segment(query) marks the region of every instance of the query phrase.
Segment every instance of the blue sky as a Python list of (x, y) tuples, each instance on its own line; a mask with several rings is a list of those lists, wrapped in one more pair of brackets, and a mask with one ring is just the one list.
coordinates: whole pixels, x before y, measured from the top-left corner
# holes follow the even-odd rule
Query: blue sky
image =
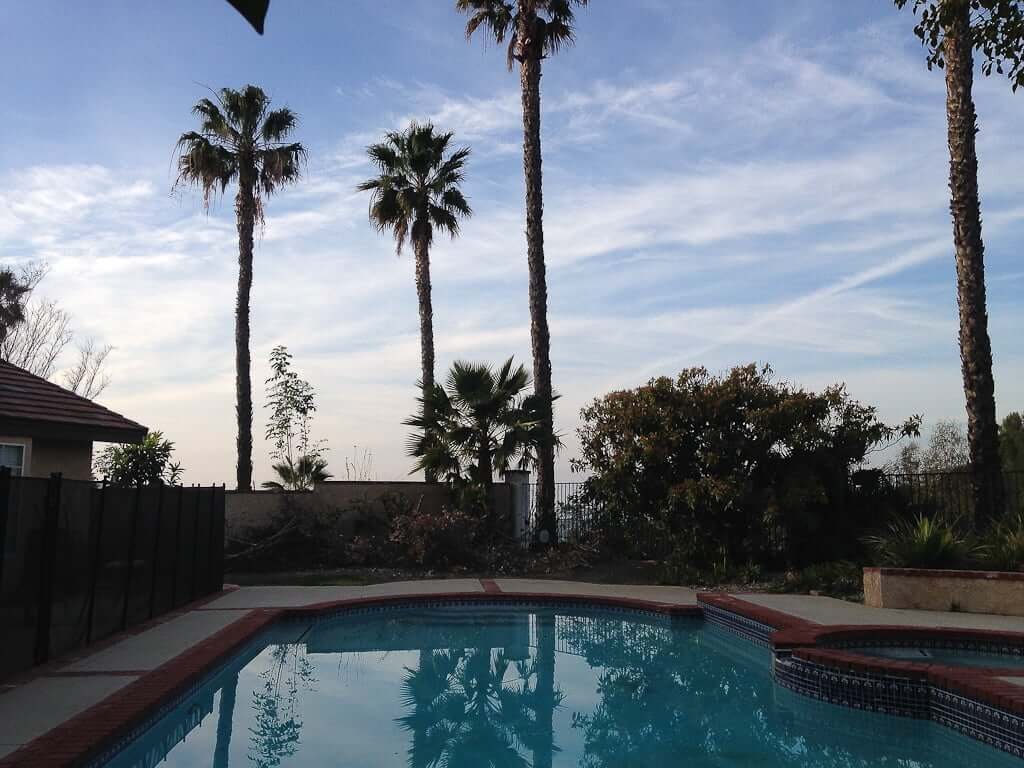
[[(372, 450), (376, 476), (402, 479), (408, 470), (401, 420), (413, 410), (418, 364), (418, 328), (412, 262), (369, 226), (356, 183), (370, 173), (364, 145), (413, 118), (430, 119), (473, 148), (465, 189), (476, 212), (457, 241), (437, 240), (432, 255), (438, 371), (455, 358), (529, 360), (518, 77), (505, 71), (503, 51), (463, 40), (463, 21), (448, 0), (272, 1), (266, 36), (258, 37), (220, 0), (185, 0), (173, 4), (125, 2), (11, 4), (0, 37), (0, 262), (47, 260), (52, 270), (40, 290), (73, 312), (77, 331), (114, 345), (105, 404), (166, 433), (178, 446), (188, 482), (229, 482), (233, 476), (233, 315), (236, 248), (231, 198), (205, 216), (197, 193), (172, 191), (174, 141), (195, 124), (189, 110), (205, 88), (257, 83), (302, 116), (297, 136), (311, 152), (307, 179), (271, 201), (256, 255), (253, 322), (257, 433), (265, 420), (261, 392), (269, 349), (285, 343), (321, 396), (316, 432), (328, 440), (336, 475), (355, 445)], [(577, 45), (547, 62), (543, 84), (546, 232), (555, 387), (562, 393), (556, 423), (566, 439), (561, 465), (574, 455), (576, 414), (592, 397), (696, 364), (719, 370), (750, 361), (771, 362), (780, 376), (812, 388), (844, 380), (855, 397), (878, 406), (883, 418), (963, 419), (946, 172), (944, 89), (941, 73), (927, 71), (911, 18), (883, 0), (734, 3), (597, 0), (579, 14)], [(1003, 79), (979, 79), (976, 88), (991, 324), (1000, 415), (1024, 406), (1024, 345), (1020, 337), (1024, 210), (1019, 129), (1022, 103)], [(256, 444), (256, 479), (268, 478), (267, 446)]]

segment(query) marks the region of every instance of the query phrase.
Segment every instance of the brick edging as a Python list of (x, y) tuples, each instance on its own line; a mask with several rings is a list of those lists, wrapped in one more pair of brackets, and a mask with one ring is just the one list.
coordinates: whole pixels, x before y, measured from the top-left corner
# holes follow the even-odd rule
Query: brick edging
[(1014, 571), (992, 571), (970, 570), (935, 569), (896, 568), (888, 567), (866, 567), (862, 569), (865, 574), (869, 573), (890, 576), (932, 578), (952, 578), (1005, 581), (1024, 581), (1024, 572)]
[(253, 609), (246, 615), (53, 729), (0, 759), (0, 768), (70, 768), (94, 757), (157, 712), (162, 704), (180, 694), (259, 633), (280, 619), (311, 617), (350, 608), (425, 603), (451, 600), (461, 602), (535, 602), (556, 604), (581, 603), (655, 612), (671, 616), (702, 616), (699, 605), (683, 605), (636, 598), (573, 594), (484, 591), (362, 597), (327, 601), (299, 607)]

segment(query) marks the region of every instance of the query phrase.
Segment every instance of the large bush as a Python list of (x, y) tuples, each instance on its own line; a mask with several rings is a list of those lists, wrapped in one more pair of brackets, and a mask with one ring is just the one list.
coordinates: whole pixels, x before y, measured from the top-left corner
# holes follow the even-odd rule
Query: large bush
[(904, 435), (916, 434), (920, 421), (916, 416), (897, 428), (878, 421), (874, 408), (855, 402), (840, 384), (816, 394), (775, 379), (770, 368), (747, 365), (717, 377), (701, 367), (684, 370), (675, 380), (662, 376), (637, 389), (609, 393), (581, 411), (581, 455), (574, 468), (592, 475), (584, 487), (587, 500), (602, 510), (604, 535), (618, 541), (626, 550), (643, 556), (645, 540), (661, 538), (670, 542), (674, 557), (698, 567), (716, 566), (725, 561), (794, 566), (859, 556), (861, 534), (887, 520), (898, 502), (878, 472), (861, 468), (869, 452)]

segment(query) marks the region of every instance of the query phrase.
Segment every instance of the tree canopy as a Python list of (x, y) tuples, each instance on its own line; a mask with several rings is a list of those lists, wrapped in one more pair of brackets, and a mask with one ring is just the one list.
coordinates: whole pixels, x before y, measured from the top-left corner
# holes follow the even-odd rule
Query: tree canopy
[(853, 400), (842, 385), (834, 385), (817, 394), (775, 379), (770, 368), (750, 364), (717, 376), (700, 367), (683, 370), (675, 380), (663, 376), (633, 390), (612, 392), (581, 410), (581, 457), (572, 463), (577, 471), (591, 473), (584, 494), (605, 510), (604, 527), (626, 539), (640, 525), (652, 525), (697, 567), (727, 558), (739, 564), (749, 559), (780, 559), (798, 563), (813, 557), (812, 540), (820, 555), (829, 545), (838, 553), (857, 537), (849, 532), (861, 511), (851, 504), (860, 486), (851, 479), (874, 449), (918, 431), (920, 420), (916, 416), (895, 427), (879, 421), (874, 408)]
[(913, 31), (926, 47), (928, 52), (927, 62), (930, 70), (934, 65), (942, 69), (945, 65), (942, 42), (960, 3), (970, 3), (970, 28), (973, 47), (983, 55), (982, 70), (986, 76), (994, 72), (1007, 75), (1014, 91), (1024, 84), (1024, 3), (1019, 0), (893, 0), (898, 8), (911, 7), (914, 13), (920, 17)]
[(141, 443), (116, 445), (109, 446), (96, 457), (94, 472), (97, 477), (105, 478), (114, 486), (133, 487), (137, 485), (177, 485), (183, 470), (180, 463), (173, 461), (174, 442), (164, 439), (162, 431), (155, 431), (147, 434)]

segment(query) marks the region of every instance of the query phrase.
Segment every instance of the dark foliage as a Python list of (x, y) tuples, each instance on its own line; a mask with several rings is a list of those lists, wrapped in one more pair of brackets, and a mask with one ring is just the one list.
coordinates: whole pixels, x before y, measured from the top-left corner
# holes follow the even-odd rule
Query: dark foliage
[(878, 471), (861, 469), (866, 456), (877, 447), (918, 431), (917, 417), (895, 428), (878, 421), (874, 409), (854, 401), (839, 384), (816, 394), (773, 379), (771, 369), (748, 365), (718, 377), (699, 367), (683, 371), (677, 379), (659, 378), (638, 389), (610, 393), (582, 410), (581, 453), (575, 469), (593, 474), (585, 486), (584, 497), (601, 511), (604, 534), (627, 551), (635, 548), (637, 531), (653, 528), (668, 543), (676, 560), (701, 570), (724, 563), (756, 562), (769, 566), (804, 565), (824, 559), (853, 558), (860, 554), (859, 535), (885, 522), (900, 502)]

